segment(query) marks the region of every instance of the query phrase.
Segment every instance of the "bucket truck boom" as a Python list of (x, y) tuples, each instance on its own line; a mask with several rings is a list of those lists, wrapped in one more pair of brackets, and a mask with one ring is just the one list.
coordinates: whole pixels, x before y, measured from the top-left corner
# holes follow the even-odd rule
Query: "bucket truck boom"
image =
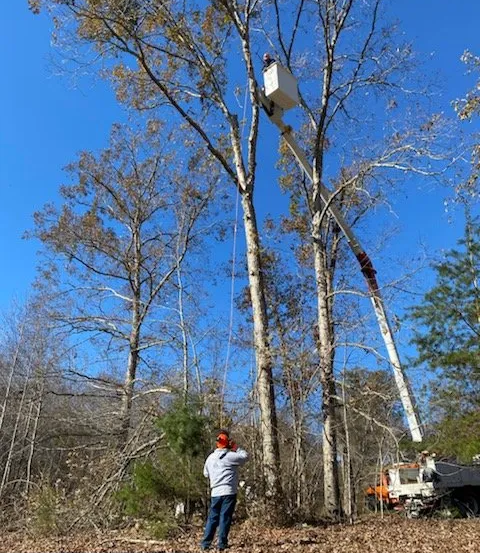
[[(365, 278), (375, 313), (386, 348), (409, 428), (412, 440), (416, 442), (422, 442), (422, 434), (420, 421), (413, 402), (406, 377), (401, 364), (391, 328), (386, 313), (372, 262), (333, 201), (332, 193), (320, 182), (318, 187), (319, 193), (313, 200), (315, 210), (320, 210), (323, 204), (328, 210), (345, 236), (349, 246), (358, 261), (361, 271)], [(285, 124), (282, 118), (284, 111), (299, 104), (296, 80), (291, 73), (277, 62), (272, 62), (264, 70), (264, 89), (257, 89), (258, 98), (271, 122), (275, 124), (306, 175), (313, 183), (314, 179), (313, 169), (306, 156), (294, 138), (291, 127)]]

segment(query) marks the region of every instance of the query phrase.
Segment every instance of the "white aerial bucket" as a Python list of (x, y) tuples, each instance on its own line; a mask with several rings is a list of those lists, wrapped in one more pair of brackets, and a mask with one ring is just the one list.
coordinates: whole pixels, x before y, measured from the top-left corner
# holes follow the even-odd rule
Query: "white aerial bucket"
[(297, 81), (291, 73), (278, 62), (273, 62), (263, 72), (264, 78), (265, 96), (284, 110), (290, 109), (299, 104)]

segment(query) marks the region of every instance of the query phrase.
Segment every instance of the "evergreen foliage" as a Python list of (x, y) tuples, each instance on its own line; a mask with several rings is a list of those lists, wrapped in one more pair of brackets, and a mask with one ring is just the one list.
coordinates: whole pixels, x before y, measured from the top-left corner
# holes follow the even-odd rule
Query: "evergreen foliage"
[(443, 261), (434, 265), (436, 284), (426, 295), (422, 304), (411, 309), (411, 316), (415, 324), (414, 342), (419, 352), (417, 364), (425, 364), (436, 372), (437, 377), (431, 385), (431, 400), (433, 411), (437, 416), (437, 428), (439, 435), (435, 437), (434, 444), (444, 453), (466, 460), (480, 450), (479, 432), (474, 430), (480, 426), (480, 295), (479, 281), (480, 273), (480, 221), (468, 218), (465, 235), (458, 243), (461, 248), (447, 252)]
[(168, 481), (164, 477), (156, 464), (150, 461), (136, 463), (134, 467), (131, 482), (122, 488), (117, 495), (118, 499), (123, 502), (123, 508), (126, 514), (130, 516), (140, 516), (146, 518), (150, 518), (154, 517), (163, 498), (169, 497), (172, 491)]
[(147, 461), (137, 462), (133, 469), (130, 482), (123, 487), (117, 496), (122, 503), (125, 514), (150, 520), (164, 520), (166, 513), (173, 513), (173, 506), (180, 501), (186, 506), (185, 514), (187, 518), (191, 515), (193, 505), (204, 498), (206, 488), (202, 472), (204, 457), (207, 447), (207, 418), (200, 414), (199, 405), (196, 401), (188, 402), (177, 400), (170, 407), (167, 413), (158, 419), (157, 426), (164, 433), (167, 447), (159, 450), (155, 458)]
[(158, 427), (165, 433), (168, 444), (171, 450), (178, 455), (182, 457), (195, 457), (206, 452), (207, 446), (207, 439), (206, 435), (207, 423), (207, 419), (200, 414), (199, 405), (195, 402), (186, 403), (179, 400), (175, 402), (170, 410), (158, 420)]

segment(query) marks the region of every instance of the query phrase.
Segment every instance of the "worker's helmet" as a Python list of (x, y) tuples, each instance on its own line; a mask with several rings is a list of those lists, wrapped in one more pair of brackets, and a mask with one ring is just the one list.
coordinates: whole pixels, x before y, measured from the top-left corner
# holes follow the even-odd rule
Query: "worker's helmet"
[(225, 430), (221, 430), (218, 434), (216, 438), (216, 442), (217, 448), (226, 448), (228, 447), (230, 442), (229, 437), (229, 432)]

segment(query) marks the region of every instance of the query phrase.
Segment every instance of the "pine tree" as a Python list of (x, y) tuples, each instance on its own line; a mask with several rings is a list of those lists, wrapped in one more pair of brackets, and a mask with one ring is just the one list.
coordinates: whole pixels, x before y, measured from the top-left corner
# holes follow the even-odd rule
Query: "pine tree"
[(432, 407), (439, 420), (437, 428), (439, 432), (437, 447), (446, 453), (455, 454), (465, 459), (480, 451), (480, 355), (480, 221), (467, 217), (465, 235), (457, 244), (461, 247), (447, 252), (443, 261), (435, 265), (436, 284), (425, 296), (422, 304), (413, 308), (411, 314), (416, 326), (413, 342), (418, 348), (417, 364), (425, 364), (436, 372), (437, 377), (432, 384)]

